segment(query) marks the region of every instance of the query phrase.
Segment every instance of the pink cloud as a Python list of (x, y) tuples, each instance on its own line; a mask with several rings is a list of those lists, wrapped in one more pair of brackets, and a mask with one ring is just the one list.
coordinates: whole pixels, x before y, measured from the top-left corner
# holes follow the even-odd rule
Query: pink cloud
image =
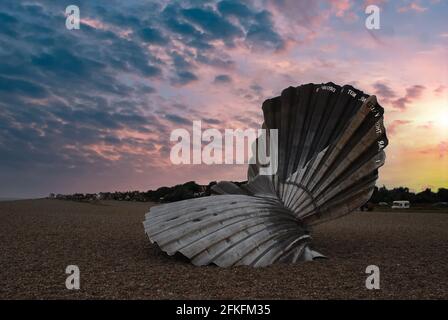
[(365, 0), (364, 3), (364, 7), (366, 7), (370, 5), (376, 5), (378, 6), (383, 4), (387, 2), (389, 0)]
[(440, 86), (435, 89), (434, 88), (434, 93), (436, 93), (436, 95), (439, 95), (443, 93), (446, 89), (448, 89), (446, 86), (442, 85), (440, 85)]
[(396, 134), (397, 133), (397, 129), (401, 126), (406, 125), (412, 123), (412, 121), (408, 120), (394, 120), (387, 128), (387, 134), (391, 136)]
[(419, 150), (419, 153), (429, 155), (433, 154), (434, 155), (438, 155), (439, 158), (444, 158), (448, 153), (448, 141), (442, 141), (436, 145), (430, 146)]
[(331, 3), (332, 11), (335, 12), (336, 16), (341, 17), (342, 17), (349, 11), (352, 6), (352, 4), (350, 0), (332, 0), (330, 1)]
[(398, 11), (400, 13), (408, 12), (409, 11), (413, 11), (419, 13), (420, 13), (424, 12), (428, 10), (428, 8), (422, 6), (417, 2), (411, 2), (411, 3), (405, 6), (399, 8)]
[(88, 17), (86, 18), (80, 19), (81, 24), (84, 24), (89, 26), (95, 29), (106, 29), (106, 25), (101, 21), (96, 19), (88, 18)]
[(434, 126), (434, 122), (432, 121), (427, 121), (426, 123), (418, 126), (419, 128), (428, 129), (432, 129)]
[(302, 26), (308, 29), (312, 29), (319, 26), (324, 19), (325, 21), (325, 17), (320, 10), (319, 5), (319, 1), (278, 0), (272, 0), (268, 2), (271, 9), (273, 13), (277, 16), (283, 16), (294, 22), (294, 24)]

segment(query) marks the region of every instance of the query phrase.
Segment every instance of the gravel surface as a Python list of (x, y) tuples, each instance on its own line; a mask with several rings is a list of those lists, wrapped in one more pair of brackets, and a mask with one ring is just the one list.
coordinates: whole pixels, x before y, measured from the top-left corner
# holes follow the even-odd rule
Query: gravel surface
[[(432, 213), (410, 212), (359, 212), (317, 227), (313, 230), (314, 248), (330, 259), (291, 265), (276, 265), (264, 268), (235, 267), (224, 269), (212, 266), (195, 267), (181, 256), (169, 257), (149, 242), (143, 230), (142, 222), (149, 203), (113, 202), (103, 202), (95, 204), (70, 202), (57, 200), (26, 200), (0, 203), (0, 299), (217, 299), (253, 299), (384, 299), (427, 298), (448, 299), (448, 214), (437, 212)], [(81, 273), (81, 289), (72, 291), (65, 288), (65, 267), (71, 264), (78, 265)], [(366, 269), (367, 265), (377, 265), (381, 271), (380, 290), (369, 290), (365, 289)]]

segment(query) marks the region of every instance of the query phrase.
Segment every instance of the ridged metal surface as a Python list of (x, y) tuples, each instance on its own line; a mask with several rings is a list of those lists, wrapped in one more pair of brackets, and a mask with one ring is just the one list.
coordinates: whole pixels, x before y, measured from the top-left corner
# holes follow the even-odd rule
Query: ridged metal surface
[(240, 187), (230, 182), (220, 182), (213, 189), (219, 195), (166, 204), (151, 208), (144, 222), (145, 231), (151, 240), (170, 255), (179, 252), (189, 258), (196, 265), (214, 264), (224, 267), (235, 265), (266, 266), (278, 262), (293, 262), (312, 259), (323, 256), (310, 249), (309, 226), (348, 214), (368, 201), (373, 191), (378, 174), (378, 168), (384, 164), (385, 156), (383, 149), (388, 144), (383, 123), (383, 109), (377, 102), (375, 96), (369, 96), (350, 86), (341, 87), (331, 83), (318, 85), (310, 84), (285, 89), (279, 97), (267, 100), (263, 104), (264, 121), (263, 128), (278, 129), (278, 170), (275, 175), (269, 176), (258, 175), (259, 165), (249, 165), (247, 184)]

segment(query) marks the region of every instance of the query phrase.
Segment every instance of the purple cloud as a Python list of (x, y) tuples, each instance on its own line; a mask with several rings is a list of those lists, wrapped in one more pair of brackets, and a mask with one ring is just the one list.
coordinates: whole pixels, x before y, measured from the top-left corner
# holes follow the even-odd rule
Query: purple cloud
[(407, 105), (419, 99), (425, 89), (425, 87), (421, 85), (414, 85), (414, 86), (406, 88), (406, 95), (393, 101), (392, 104), (393, 107), (402, 110), (404, 110), (409, 106)]

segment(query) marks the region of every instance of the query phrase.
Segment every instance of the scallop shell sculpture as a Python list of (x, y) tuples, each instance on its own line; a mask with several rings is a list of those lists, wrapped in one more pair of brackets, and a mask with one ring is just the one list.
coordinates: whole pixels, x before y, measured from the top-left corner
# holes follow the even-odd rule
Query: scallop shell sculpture
[(153, 242), (169, 255), (179, 252), (190, 259), (194, 265), (216, 264), (222, 268), (237, 265), (266, 266), (279, 262), (291, 263), (316, 259), (323, 256), (310, 248), (311, 238), (309, 230), (314, 225), (348, 214), (361, 206), (370, 199), (378, 176), (378, 168), (384, 164), (385, 158), (384, 147), (388, 144), (383, 123), (384, 109), (378, 104), (375, 96), (370, 96), (348, 85), (342, 86), (328, 83), (319, 85), (310, 84), (286, 88), (280, 96), (265, 101), (262, 107), (264, 115), (263, 128), (278, 129), (278, 169), (275, 175), (268, 176), (258, 174), (260, 167), (256, 164), (249, 165), (247, 184), (240, 187), (230, 182), (219, 182), (212, 190), (219, 195), (165, 204), (151, 208), (144, 221), (145, 232)]

